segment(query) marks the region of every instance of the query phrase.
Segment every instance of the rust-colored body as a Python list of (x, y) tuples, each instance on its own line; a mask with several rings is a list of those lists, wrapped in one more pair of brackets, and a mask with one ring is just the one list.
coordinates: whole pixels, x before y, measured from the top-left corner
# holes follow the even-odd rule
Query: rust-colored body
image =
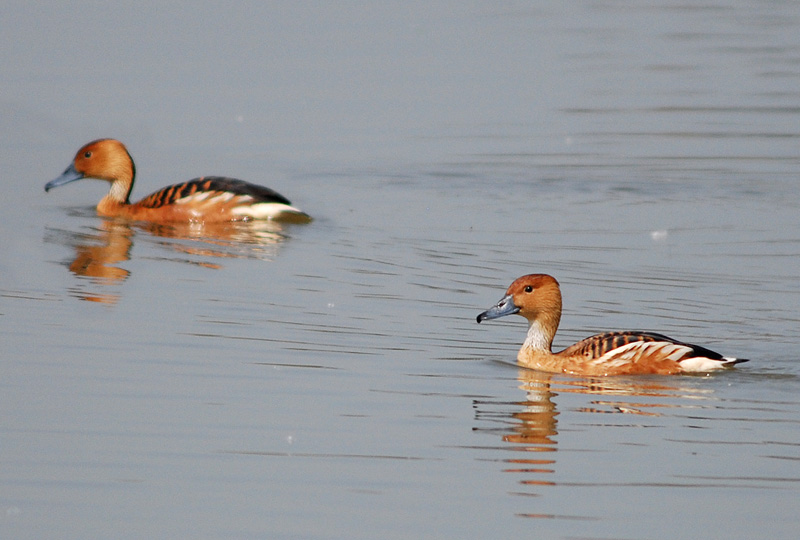
[(98, 215), (154, 222), (218, 222), (257, 219), (280, 219), (296, 221), (309, 221), (309, 216), (291, 205), (289, 200), (269, 188), (226, 177), (203, 177), (167, 187), (151, 194), (136, 203), (130, 203), (129, 198), (134, 184), (135, 168), (132, 158), (123, 144), (115, 139), (102, 139), (85, 144), (76, 154), (72, 163), (61, 176), (45, 185), (46, 190), (84, 178), (94, 178), (107, 181), (111, 184), (108, 194), (101, 199), (97, 206)]
[(545, 274), (531, 274), (519, 278), (512, 283), (498, 304), (478, 316), (478, 322), (511, 314), (518, 314), (526, 318), (529, 324), (528, 335), (517, 357), (519, 364), (544, 371), (589, 376), (641, 374), (672, 374), (710, 371), (732, 366), (748, 360), (724, 357), (706, 348), (681, 342), (657, 333), (632, 331), (603, 333), (589, 337), (559, 352), (552, 352), (552, 343), (561, 318), (562, 300), (559, 284), (553, 277)]

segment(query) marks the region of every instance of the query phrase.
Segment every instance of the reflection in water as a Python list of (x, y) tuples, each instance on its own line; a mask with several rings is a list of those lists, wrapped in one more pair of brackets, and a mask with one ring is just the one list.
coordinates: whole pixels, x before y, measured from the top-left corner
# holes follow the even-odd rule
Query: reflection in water
[(75, 245), (76, 257), (68, 267), (74, 274), (93, 278), (98, 282), (116, 283), (124, 280), (129, 276), (129, 271), (114, 265), (129, 260), (133, 233), (127, 225), (109, 221), (102, 221), (99, 234), (87, 234), (81, 235), (81, 241)]
[(122, 284), (131, 273), (119, 265), (129, 260), (138, 230), (148, 233), (139, 240), (157, 239), (157, 244), (170, 252), (181, 254), (181, 257), (168, 257), (172, 260), (213, 269), (222, 268), (214, 259), (227, 258), (247, 258), (270, 259), (276, 255), (279, 246), (286, 238), (280, 223), (269, 221), (259, 221), (213, 224), (190, 223), (172, 224), (158, 224), (135, 222), (119, 219), (102, 219), (99, 228), (88, 228), (79, 232), (47, 227), (45, 241), (50, 243), (66, 245), (75, 250), (75, 256), (68, 264), (69, 271), (78, 276), (90, 279), (69, 290), (70, 294), (82, 300), (115, 305), (121, 295), (110, 288)]
[(212, 260), (218, 258), (254, 258), (268, 260), (275, 256), (279, 245), (286, 239), (281, 222), (260, 220), (258, 221), (212, 223), (208, 224), (196, 223), (157, 224), (153, 223), (138, 223), (137, 227), (160, 239), (159, 244), (175, 252), (197, 257), (201, 260), (181, 259), (179, 261), (217, 269), (222, 266)]
[(129, 271), (117, 265), (129, 260), (134, 234), (128, 224), (114, 220), (101, 220), (99, 229), (87, 229), (79, 232), (47, 228), (45, 242), (70, 246), (75, 252), (74, 258), (68, 262), (68, 268), (75, 275), (90, 278), (90, 290), (85, 290), (85, 283), (69, 289), (70, 294), (82, 300), (97, 302), (107, 304), (115, 304), (120, 296), (109, 288), (125, 281), (129, 275)]
[[(558, 409), (556, 403), (557, 395), (571, 393), (593, 396), (586, 405), (573, 408), (573, 412), (610, 414), (618, 413), (660, 417), (659, 409), (694, 407), (683, 400), (706, 399), (712, 390), (696, 388), (680, 380), (671, 379), (666, 383), (660, 378), (573, 378), (522, 368), (518, 374), (521, 389), (526, 392), (526, 400), (519, 402), (475, 400), (476, 420), (502, 424), (500, 428), (475, 428), (475, 431), (498, 433), (504, 442), (512, 444), (502, 448), (515, 452), (515, 456), (502, 460), (507, 466), (503, 472), (525, 475), (518, 482), (526, 488), (517, 495), (540, 496), (547, 487), (557, 485), (551, 478), (556, 471)], [(578, 516), (526, 513), (522, 517), (570, 519), (591, 519), (584, 516)]]

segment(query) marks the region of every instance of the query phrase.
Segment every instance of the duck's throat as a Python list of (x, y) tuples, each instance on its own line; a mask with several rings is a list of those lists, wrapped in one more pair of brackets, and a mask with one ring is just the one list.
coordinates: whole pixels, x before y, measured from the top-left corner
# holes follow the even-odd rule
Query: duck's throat
[(552, 333), (542, 326), (541, 322), (537, 320), (529, 322), (529, 327), (527, 335), (522, 347), (524, 349), (547, 352), (551, 352), (551, 346), (553, 337)]

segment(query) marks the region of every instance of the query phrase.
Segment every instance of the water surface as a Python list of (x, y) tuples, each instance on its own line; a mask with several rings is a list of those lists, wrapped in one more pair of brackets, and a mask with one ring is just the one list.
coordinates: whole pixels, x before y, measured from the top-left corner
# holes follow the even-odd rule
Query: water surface
[[(800, 487), (799, 329), (800, 207), (797, 190), (800, 101), (800, 10), (793, 2), (730, 2), (689, 5), (660, 2), (420, 3), (397, 6), (362, 3), (252, 3), (187, 8), (122, 4), (55, 6), (10, 2), (2, 21), (3, 200), (0, 287), (3, 352), (0, 356), (0, 535), (4, 538), (485, 538), (518, 536), (552, 538), (795, 538), (799, 526), (795, 503)], [(562, 284), (565, 308), (557, 347), (605, 329), (650, 329), (752, 360), (738, 369), (710, 376), (585, 379), (542, 374), (514, 365), (525, 322), (511, 318), (477, 326), (475, 316), (498, 300), (512, 279), (529, 272), (551, 272)], [(97, 218), (93, 209), (106, 187), (90, 180), (44, 194), (43, 184), (58, 175), (81, 144), (106, 135), (126, 141), (138, 167), (134, 199), (168, 184), (204, 174), (224, 174), (270, 185), (316, 218), (310, 225), (254, 223), (218, 227), (158, 226)]]

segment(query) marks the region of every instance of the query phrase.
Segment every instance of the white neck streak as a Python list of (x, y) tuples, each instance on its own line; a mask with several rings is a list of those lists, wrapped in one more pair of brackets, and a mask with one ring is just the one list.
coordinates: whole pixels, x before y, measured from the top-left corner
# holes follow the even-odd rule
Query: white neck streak
[(110, 190), (108, 194), (112, 201), (123, 203), (127, 203), (130, 189), (130, 186), (120, 181), (112, 182)]
[(529, 321), (529, 327), (526, 339), (523, 344), (523, 348), (531, 349), (539, 351), (551, 352), (552, 337), (547, 333), (538, 320)]

